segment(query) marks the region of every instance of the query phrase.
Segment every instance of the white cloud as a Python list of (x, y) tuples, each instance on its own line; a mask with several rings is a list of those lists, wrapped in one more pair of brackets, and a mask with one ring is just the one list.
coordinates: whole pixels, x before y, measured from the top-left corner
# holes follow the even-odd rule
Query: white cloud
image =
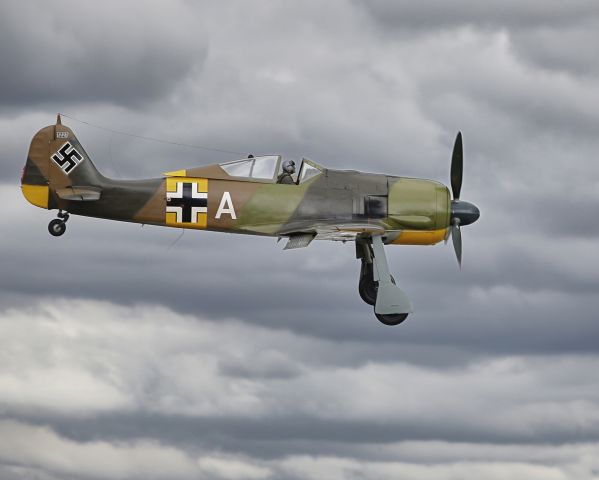
[(78, 442), (60, 436), (48, 428), (34, 426), (12, 421), (0, 421), (0, 457), (3, 463), (24, 464), (58, 473), (81, 476), (85, 478), (107, 478), (116, 479), (139, 478), (190, 478), (196, 469), (193, 459), (173, 448), (160, 445), (152, 441), (141, 441), (130, 443), (114, 444), (106, 441)]
[(220, 479), (229, 480), (257, 480), (267, 478), (271, 478), (271, 469), (254, 464), (246, 460), (241, 460), (231, 456), (209, 456), (207, 455), (202, 457), (197, 461), (201, 471)]
[(590, 434), (599, 428), (598, 388), (586, 373), (599, 367), (598, 356), (521, 357), (517, 356), (491, 358), (448, 370), (415, 365), (404, 361), (360, 363), (350, 367), (324, 363), (316, 357), (327, 350), (343, 357), (348, 349), (361, 348), (359, 343), (344, 345), (231, 321), (214, 322), (175, 313), (161, 307), (117, 307), (103, 302), (58, 300), (31, 307), (27, 310), (9, 310), (0, 315), (0, 334), (5, 341), (0, 372), (0, 403), (10, 411), (48, 410), (64, 414), (94, 415), (103, 412), (153, 412), (157, 414), (267, 419), (301, 416), (326, 421), (365, 422), (390, 426), (461, 431), (465, 435), (534, 439), (541, 435), (574, 437), (579, 432)]
[(364, 446), (361, 455), (370, 454), (379, 459), (365, 460), (344, 456), (316, 455), (289, 455), (267, 460), (252, 459), (246, 456), (203, 451), (193, 453), (145, 439), (137, 439), (127, 442), (102, 440), (82, 442), (64, 437), (45, 427), (7, 420), (0, 421), (0, 472), (9, 473), (11, 479), (41, 478), (52, 479), (67, 475), (77, 478), (143, 479), (189, 479), (196, 478), (222, 480), (286, 478), (319, 479), (348, 479), (381, 480), (398, 478), (464, 480), (483, 478), (498, 480), (508, 478), (516, 480), (557, 480), (573, 478), (580, 480), (592, 480), (599, 463), (596, 454), (598, 444), (551, 446), (471, 444), (442, 442), (402, 442), (390, 445)]
[(433, 465), (421, 465), (398, 462), (361, 462), (349, 459), (327, 458), (295, 457), (284, 462), (284, 468), (299, 478), (312, 479), (326, 478), (332, 480), (356, 479), (373, 480), (393, 480), (399, 478), (408, 478), (416, 480), (442, 479), (453, 480), (473, 480), (483, 478), (491, 480), (502, 480), (506, 479), (519, 480), (565, 480), (569, 477), (559, 468), (548, 466), (507, 462), (465, 462), (457, 461), (453, 463)]

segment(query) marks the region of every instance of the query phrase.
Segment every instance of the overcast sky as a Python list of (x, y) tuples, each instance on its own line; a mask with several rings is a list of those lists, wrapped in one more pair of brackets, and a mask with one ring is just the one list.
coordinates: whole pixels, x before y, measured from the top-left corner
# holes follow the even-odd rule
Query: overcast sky
[[(416, 1), (137, 1), (3, 0), (0, 4), (0, 203), (5, 208), (0, 235), (0, 473), (2, 480), (165, 479), (245, 480), (250, 479), (467, 479), (599, 479), (599, 219), (599, 5), (596, 0)], [(54, 122), (61, 111), (102, 173), (117, 178), (153, 177), (170, 170), (235, 159), (237, 155), (146, 141), (94, 128), (77, 120), (124, 132), (247, 154), (275, 153), (298, 161), (304, 156), (331, 167), (429, 178), (448, 183), (451, 150), (457, 130), (464, 134), (465, 168), (462, 198), (481, 207), (481, 220), (463, 229), (464, 265), (460, 272), (451, 246), (386, 248), (392, 271), (416, 310), (399, 328), (382, 326), (356, 293), (359, 267), (352, 244), (315, 242), (306, 249), (286, 251), (272, 239), (187, 231), (176, 244), (180, 231), (71, 216), (65, 236), (51, 238), (46, 225), (56, 214), (30, 206), (20, 194), (19, 179), (34, 132)]]

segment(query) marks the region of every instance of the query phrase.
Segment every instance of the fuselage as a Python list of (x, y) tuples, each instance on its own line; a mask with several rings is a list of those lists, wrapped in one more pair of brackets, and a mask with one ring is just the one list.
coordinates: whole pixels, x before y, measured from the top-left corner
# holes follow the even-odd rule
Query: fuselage
[[(294, 184), (276, 184), (281, 161), (278, 156), (260, 157), (166, 173), (163, 177), (133, 181), (107, 179), (98, 172), (72, 131), (68, 127), (58, 124), (46, 128), (37, 133), (32, 142), (22, 180), (23, 193), (30, 202), (43, 208), (64, 210), (72, 214), (147, 224), (269, 236), (286, 236), (300, 232), (317, 232), (319, 227), (369, 225), (384, 228), (387, 243), (404, 244), (434, 244), (445, 238), (450, 223), (451, 203), (449, 189), (440, 183), (428, 180), (329, 169), (304, 159)], [(66, 173), (65, 164), (73, 158), (76, 165)]]

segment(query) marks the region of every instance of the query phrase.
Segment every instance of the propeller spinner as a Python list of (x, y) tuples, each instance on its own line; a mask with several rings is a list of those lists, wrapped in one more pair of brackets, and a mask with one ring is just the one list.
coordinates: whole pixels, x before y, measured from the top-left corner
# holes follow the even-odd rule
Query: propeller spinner
[(452, 240), (458, 263), (461, 269), (462, 253), (462, 249), (461, 226), (474, 223), (480, 217), (480, 210), (473, 204), (459, 199), (461, 191), (463, 175), (463, 154), (462, 133), (458, 132), (454, 145), (450, 174), (452, 195), (450, 229)]

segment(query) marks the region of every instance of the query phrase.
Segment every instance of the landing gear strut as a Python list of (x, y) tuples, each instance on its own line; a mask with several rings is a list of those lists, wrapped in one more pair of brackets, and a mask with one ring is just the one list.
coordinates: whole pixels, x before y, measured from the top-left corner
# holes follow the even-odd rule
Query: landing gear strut
[(60, 236), (64, 234), (66, 230), (66, 222), (68, 221), (69, 215), (67, 212), (63, 212), (60, 209), (58, 215), (57, 213), (58, 218), (51, 221), (48, 226), (48, 230), (51, 235), (56, 237)]
[(380, 322), (386, 325), (397, 325), (403, 322), (412, 310), (411, 302), (405, 293), (400, 288), (396, 286), (394, 278), (390, 275), (381, 237), (373, 235), (372, 239), (362, 239), (356, 242), (357, 257), (361, 259), (361, 269), (359, 283), (359, 293), (363, 301), (368, 304), (374, 306), (375, 315)]

